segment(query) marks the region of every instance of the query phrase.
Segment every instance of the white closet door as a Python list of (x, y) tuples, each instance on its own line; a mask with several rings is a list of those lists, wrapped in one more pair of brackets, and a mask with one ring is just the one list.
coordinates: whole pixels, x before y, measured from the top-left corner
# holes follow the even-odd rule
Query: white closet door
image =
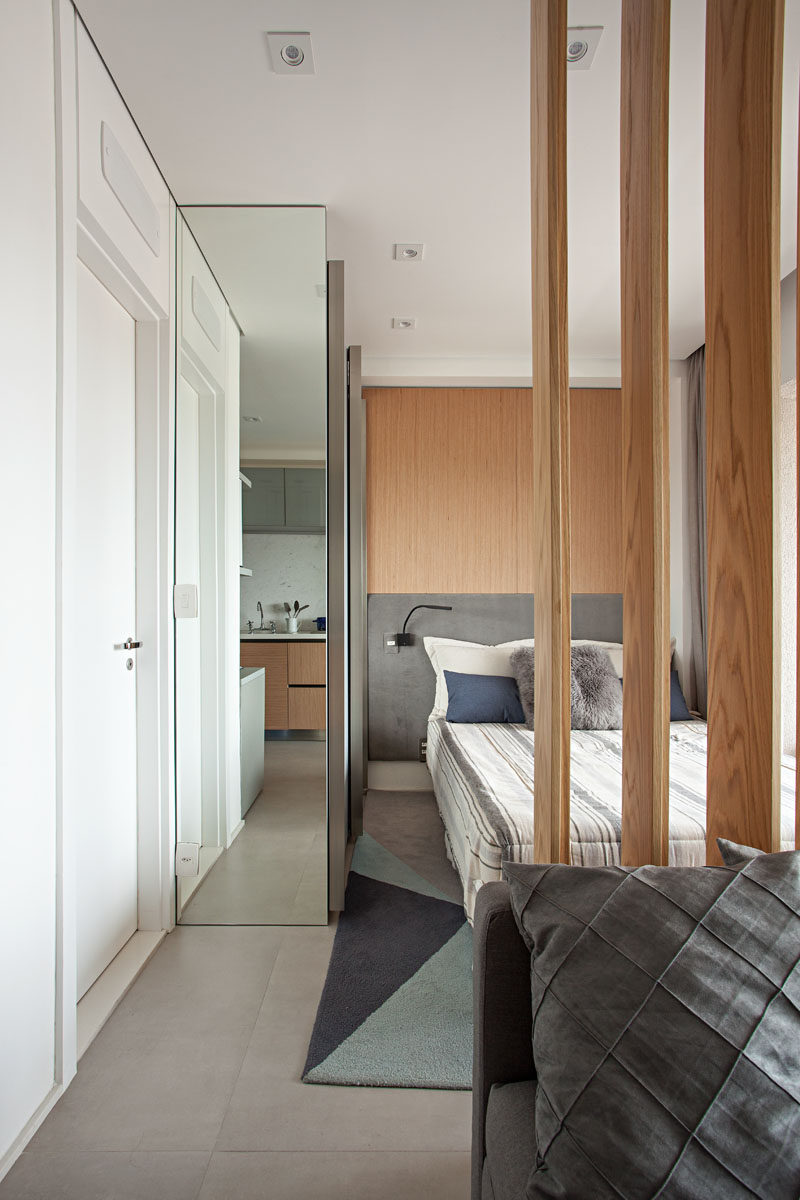
[(83, 995), (137, 928), (136, 651), (115, 650), (113, 646), (135, 636), (135, 321), (90, 271), (78, 263), (78, 422), (74, 452), (79, 480), (76, 521), (80, 537), (76, 578), (81, 580), (83, 593), (73, 628), (66, 631), (79, 651), (82, 675), (75, 697), (79, 719), (75, 724), (80, 745), (72, 748), (78, 771), (79, 818), (77, 832), (77, 954), (78, 996)]

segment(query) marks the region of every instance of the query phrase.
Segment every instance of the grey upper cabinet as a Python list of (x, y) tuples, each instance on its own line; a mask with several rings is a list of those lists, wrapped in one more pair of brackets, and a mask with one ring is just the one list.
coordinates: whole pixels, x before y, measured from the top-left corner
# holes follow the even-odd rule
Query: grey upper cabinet
[(242, 498), (242, 524), (244, 532), (274, 528), (283, 528), (285, 524), (284, 472), (282, 468), (253, 468), (246, 470), (253, 487), (244, 490)]
[(326, 473), (324, 469), (288, 468), (284, 471), (285, 479), (285, 518), (286, 526), (298, 529), (308, 528), (318, 530), (325, 527), (326, 504), (325, 483)]
[(325, 529), (325, 509), (326, 503), (325, 470), (313, 468), (246, 468), (253, 487), (244, 490), (242, 501), (242, 532), (289, 531), (320, 531)]

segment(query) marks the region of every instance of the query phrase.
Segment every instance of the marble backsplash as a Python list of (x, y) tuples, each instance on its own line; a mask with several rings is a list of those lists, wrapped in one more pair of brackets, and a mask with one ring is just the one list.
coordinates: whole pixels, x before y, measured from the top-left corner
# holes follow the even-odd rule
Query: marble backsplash
[(264, 609), (265, 625), (274, 619), (278, 632), (285, 632), (283, 601), (293, 604), (295, 600), (311, 606), (300, 615), (299, 631), (315, 630), (314, 618), (326, 615), (326, 539), (324, 534), (253, 533), (243, 535), (243, 565), (253, 571), (252, 577), (242, 575), (240, 594), (240, 628), (245, 628), (249, 619), (258, 627), (261, 619), (256, 606), (260, 600)]

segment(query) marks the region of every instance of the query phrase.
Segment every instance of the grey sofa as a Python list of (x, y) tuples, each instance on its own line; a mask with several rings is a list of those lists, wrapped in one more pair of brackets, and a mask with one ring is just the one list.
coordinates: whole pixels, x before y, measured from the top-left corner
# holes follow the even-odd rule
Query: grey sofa
[(474, 1044), (472, 1200), (521, 1200), (523, 1196), (600, 1198), (661, 1196), (666, 1200), (757, 1196), (764, 1200), (796, 1200), (800, 1194), (800, 852), (765, 854), (721, 841), (724, 867), (579, 867), (505, 863), (507, 882), (487, 884), (478, 893), (474, 931)]
[(472, 1200), (521, 1200), (536, 1159), (534, 1124), (535, 1091), (532, 1038), (530, 955), (521, 937), (511, 909), (507, 883), (486, 883), (478, 893), (474, 925), (474, 1044), (472, 1156)]

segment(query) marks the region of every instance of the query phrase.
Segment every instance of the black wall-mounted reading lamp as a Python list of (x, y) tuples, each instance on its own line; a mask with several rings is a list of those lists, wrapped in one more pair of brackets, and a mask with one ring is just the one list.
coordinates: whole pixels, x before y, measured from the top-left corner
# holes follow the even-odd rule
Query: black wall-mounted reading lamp
[(420, 609), (425, 609), (445, 611), (452, 611), (452, 606), (446, 605), (422, 604), (413, 607), (408, 614), (404, 622), (402, 632), (384, 635), (384, 648), (388, 651), (399, 651), (399, 647), (413, 645), (413, 634), (406, 632), (409, 619), (413, 613)]

